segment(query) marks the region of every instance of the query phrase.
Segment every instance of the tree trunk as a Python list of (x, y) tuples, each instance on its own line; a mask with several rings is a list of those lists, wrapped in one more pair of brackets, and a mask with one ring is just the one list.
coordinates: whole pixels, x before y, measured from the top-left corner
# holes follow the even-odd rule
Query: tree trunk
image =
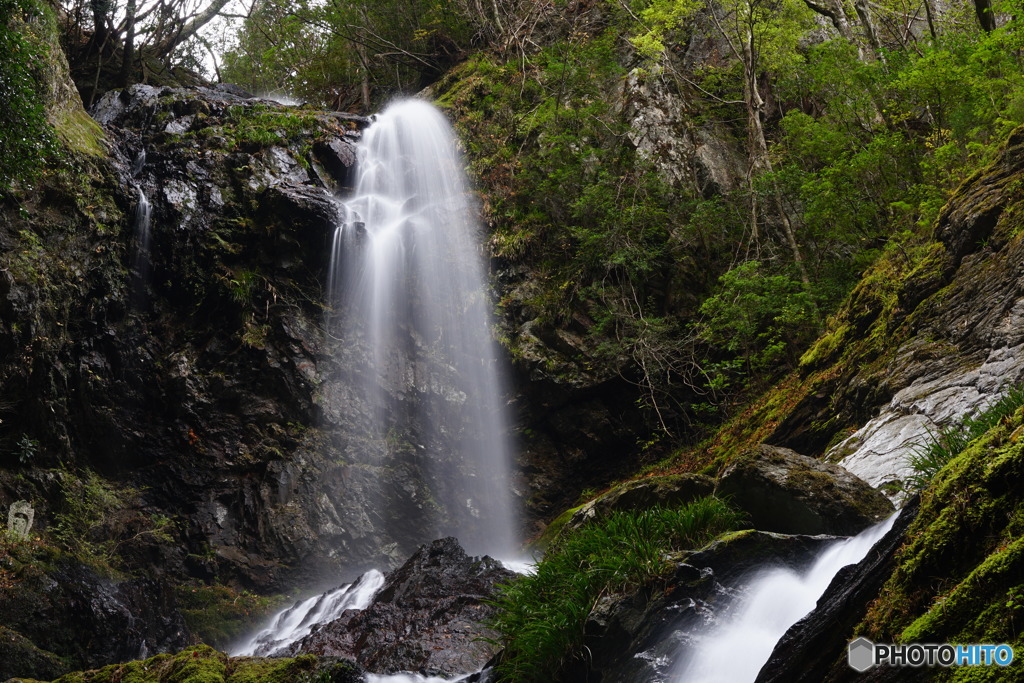
[(977, 17), (982, 29), (988, 33), (996, 29), (996, 20), (991, 0), (974, 0), (975, 9)]
[(863, 26), (869, 43), (873, 51), (880, 60), (884, 62), (882, 47), (877, 28), (875, 25), (867, 0), (856, 0), (855, 4), (855, 8)]
[(176, 48), (194, 35), (200, 29), (216, 17), (219, 13), (230, 0), (214, 0), (208, 8), (194, 17), (190, 22), (181, 29), (154, 46), (153, 53), (158, 58), (167, 57)]
[(92, 42), (96, 49), (98, 54), (102, 48), (106, 43), (108, 35), (107, 24), (107, 17), (110, 9), (109, 0), (91, 0), (90, 5), (93, 17), (93, 26), (94, 30), (92, 38)]
[(126, 15), (126, 29), (119, 80), (121, 87), (128, 87), (131, 83), (131, 74), (134, 60), (135, 44), (136, 0), (127, 0)]
[[(751, 27), (743, 46), (744, 56), (745, 101), (747, 109), (750, 151), (750, 156), (751, 218), (752, 237), (756, 247), (759, 234), (757, 223), (757, 201), (753, 186), (753, 179), (761, 173), (772, 173), (773, 169), (768, 152), (763, 123), (764, 102), (759, 92), (756, 70), (756, 49), (754, 32)], [(793, 226), (783, 204), (779, 187), (774, 177), (771, 178), (772, 193), (778, 217), (782, 224), (785, 237), (804, 287), (810, 287), (809, 277)]]

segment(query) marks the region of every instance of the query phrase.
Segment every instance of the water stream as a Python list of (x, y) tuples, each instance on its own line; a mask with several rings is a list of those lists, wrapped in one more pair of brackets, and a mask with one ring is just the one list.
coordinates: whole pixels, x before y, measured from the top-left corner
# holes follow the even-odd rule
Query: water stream
[(860, 562), (891, 527), (897, 515), (893, 514), (888, 520), (873, 526), (856, 536), (827, 546), (809, 568), (801, 572), (783, 568), (774, 568), (755, 574), (717, 627), (688, 644), (687, 651), (690, 655), (677, 661), (669, 679), (678, 683), (744, 683), (754, 681), (778, 642), (790, 627), (812, 610), (839, 570), (848, 565)]
[(345, 610), (366, 608), (384, 583), (384, 575), (375, 569), (362, 574), (354, 583), (344, 585), (331, 591), (305, 599), (278, 613), (266, 627), (231, 653), (235, 656), (272, 656), (283, 653), (289, 647), (309, 634), (316, 625), (336, 620)]
[(422, 100), (405, 100), (391, 105), (367, 128), (359, 148), (357, 185), (354, 196), (345, 203), (346, 217), (333, 239), (329, 286), (332, 311), (329, 326), (347, 359), (362, 358), (366, 364), (357, 383), (371, 410), (361, 425), (363, 449), (357, 456), (370, 466), (415, 469), (420, 482), (423, 519), (403, 521), (424, 528), (423, 542), (454, 534), (470, 553), (510, 558), (515, 548), (503, 382), (493, 341), (477, 211), (471, 200), (452, 128), (437, 108)]
[[(354, 196), (345, 203), (345, 219), (334, 233), (330, 268), (328, 329), (342, 364), (360, 361), (353, 372), (369, 411), (355, 426), (354, 447), (346, 454), (385, 477), (397, 468), (411, 466), (420, 473), (421, 490), (397, 492), (429, 500), (420, 519), (403, 519), (400, 523), (422, 531), (421, 543), (453, 534), (468, 552), (512, 560), (516, 554), (502, 381), (492, 336), (479, 230), (451, 127), (441, 113), (426, 102), (411, 100), (390, 105), (367, 130), (359, 147), (359, 178)], [(370, 571), (351, 584), (305, 600), (279, 613), (266, 627), (232, 653), (236, 655), (278, 655), (310, 633), (315, 625), (332, 621), (349, 609), (364, 609), (384, 582), (381, 572)], [(409, 674), (368, 679), (397, 682), (444, 680)]]
[[(132, 297), (134, 304), (141, 307), (145, 300), (145, 288), (149, 277), (150, 255), (150, 234), (152, 207), (142, 186), (137, 185), (137, 202), (133, 218), (132, 226), (134, 241), (131, 268), (133, 274)], [(146, 152), (142, 149), (133, 161), (132, 170), (132, 176), (138, 178), (146, 162)]]

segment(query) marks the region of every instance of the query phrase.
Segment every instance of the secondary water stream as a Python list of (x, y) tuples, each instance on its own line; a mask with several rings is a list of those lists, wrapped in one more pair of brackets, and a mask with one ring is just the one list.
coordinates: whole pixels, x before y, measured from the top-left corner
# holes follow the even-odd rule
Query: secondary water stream
[(791, 626), (812, 610), (839, 570), (845, 566), (860, 562), (874, 545), (889, 531), (896, 517), (896, 513), (888, 519), (869, 528), (855, 537), (839, 541), (826, 547), (808, 569), (802, 572), (781, 568), (770, 569), (754, 575), (718, 626), (688, 645), (687, 650), (690, 656), (680, 659), (673, 668), (670, 680), (680, 683), (745, 683), (753, 681), (769, 658), (776, 644)]
[[(142, 186), (137, 185), (137, 201), (132, 224), (134, 243), (131, 265), (131, 270), (133, 274), (132, 297), (135, 306), (141, 306), (145, 301), (145, 290), (149, 277), (150, 255), (150, 234), (152, 207)], [(146, 163), (146, 152), (142, 149), (133, 161), (132, 170), (133, 179), (138, 177)]]

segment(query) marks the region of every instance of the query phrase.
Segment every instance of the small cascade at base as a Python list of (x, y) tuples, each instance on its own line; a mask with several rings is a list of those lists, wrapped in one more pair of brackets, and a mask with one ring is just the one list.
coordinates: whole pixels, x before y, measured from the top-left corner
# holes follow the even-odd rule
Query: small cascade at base
[(271, 656), (282, 654), (289, 647), (308, 635), (316, 625), (336, 620), (344, 611), (352, 609), (363, 609), (368, 605), (384, 583), (384, 575), (375, 569), (362, 574), (354, 583), (344, 585), (331, 591), (301, 601), (277, 614), (268, 626), (243, 645), (232, 652), (232, 656)]
[(896, 518), (898, 512), (854, 537), (827, 546), (809, 568), (802, 572), (778, 568), (756, 573), (716, 628), (690, 642), (676, 663), (668, 680), (678, 683), (745, 683), (754, 681), (778, 642), (790, 627), (815, 608), (817, 602), (839, 570), (848, 565), (860, 562), (875, 544), (888, 532)]

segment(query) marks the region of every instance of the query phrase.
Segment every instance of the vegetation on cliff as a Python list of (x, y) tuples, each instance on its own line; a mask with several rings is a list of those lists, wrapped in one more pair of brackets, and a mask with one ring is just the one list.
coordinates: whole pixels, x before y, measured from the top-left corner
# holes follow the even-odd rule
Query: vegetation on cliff
[[(1017, 408), (973, 441), (949, 462), (922, 493), (920, 514), (906, 533), (907, 543), (897, 554), (896, 567), (877, 599), (869, 605), (866, 618), (856, 631), (878, 642), (1009, 643), (1018, 653), (1024, 645), (1021, 624), (1024, 614), (1024, 501), (1020, 484), (1024, 471), (1024, 410)], [(937, 672), (933, 680), (952, 681), (996, 680), (1001, 674), (981, 668), (960, 667)]]

